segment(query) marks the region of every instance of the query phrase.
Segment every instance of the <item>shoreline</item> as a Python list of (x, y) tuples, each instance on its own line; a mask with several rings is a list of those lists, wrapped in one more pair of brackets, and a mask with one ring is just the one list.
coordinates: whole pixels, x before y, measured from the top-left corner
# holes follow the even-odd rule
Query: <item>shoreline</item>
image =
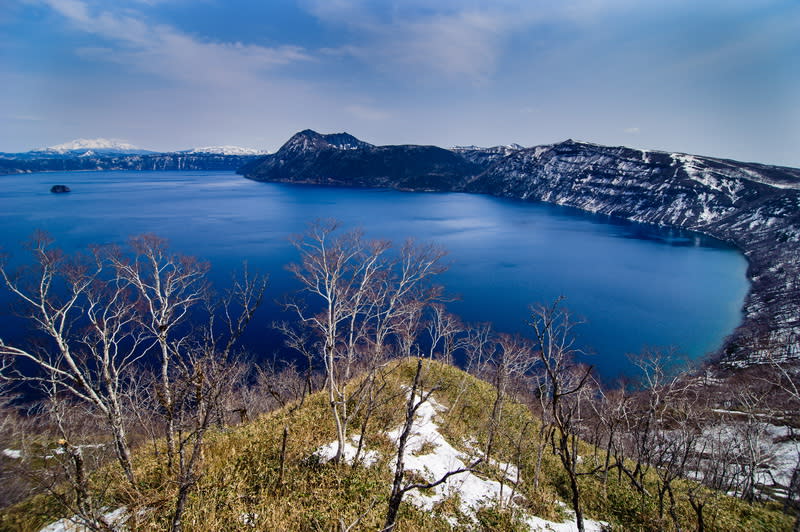
[[(602, 195), (551, 196), (550, 190), (527, 194), (512, 193), (509, 189), (499, 190), (481, 189), (469, 183), (433, 190), (424, 187), (396, 186), (383, 182), (370, 186), (362, 182), (354, 186), (369, 188), (385, 188), (413, 192), (451, 192), (474, 193), (525, 201), (535, 201), (574, 208), (585, 212), (604, 215), (633, 222), (691, 231), (722, 241), (736, 249), (747, 261), (746, 278), (748, 282), (748, 290), (741, 307), (741, 321), (722, 341), (716, 352), (710, 353), (709, 363), (724, 369), (742, 368), (778, 360), (800, 359), (800, 282), (795, 283), (793, 279), (800, 278), (800, 243), (800, 233), (794, 233), (795, 240), (785, 242), (781, 247), (778, 236), (783, 231), (794, 230), (788, 218), (779, 223), (780, 218), (765, 217), (763, 223), (753, 224), (750, 210), (736, 209), (720, 219), (698, 224), (696, 218), (684, 217), (682, 223), (666, 222), (663, 210), (649, 211), (627, 211), (611, 198), (606, 201), (597, 201)], [(266, 179), (245, 174), (245, 178), (257, 181), (347, 187), (351, 185), (323, 180)], [(795, 190), (780, 189), (783, 194), (800, 194)], [(587, 208), (587, 202), (591, 202), (592, 208)]]

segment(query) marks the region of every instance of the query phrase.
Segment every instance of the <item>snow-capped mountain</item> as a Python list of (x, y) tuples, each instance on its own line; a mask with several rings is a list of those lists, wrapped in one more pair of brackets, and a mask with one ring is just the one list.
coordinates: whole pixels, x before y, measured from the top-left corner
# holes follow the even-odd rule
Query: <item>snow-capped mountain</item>
[(64, 143), (33, 151), (41, 151), (61, 153), (80, 152), (105, 153), (149, 153), (149, 150), (144, 150), (134, 145), (118, 139), (107, 139), (103, 138), (89, 139), (80, 138)]
[(180, 153), (197, 154), (207, 154), (230, 155), (240, 156), (261, 155), (265, 155), (269, 153), (267, 150), (261, 150), (236, 146), (225, 145), (223, 146), (213, 146), (199, 147), (184, 151)]
[(266, 152), (231, 146), (207, 147), (175, 152), (155, 152), (141, 149), (123, 141), (103, 139), (78, 139), (73, 141), (47, 148), (20, 153), (0, 153), (0, 175), (7, 174), (52, 171), (104, 170), (234, 170), (247, 163), (266, 155)]

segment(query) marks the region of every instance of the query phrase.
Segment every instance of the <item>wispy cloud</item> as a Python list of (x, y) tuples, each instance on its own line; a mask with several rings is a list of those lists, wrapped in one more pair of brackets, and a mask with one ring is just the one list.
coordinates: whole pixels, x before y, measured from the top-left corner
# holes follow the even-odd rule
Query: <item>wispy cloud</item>
[(82, 56), (124, 63), (143, 71), (155, 74), (165, 78), (183, 81), (222, 84), (234, 84), (253, 79), (266, 70), (279, 66), (312, 59), (303, 48), (288, 45), (275, 47), (268, 47), (238, 42), (221, 42), (206, 40), (187, 34), (170, 25), (148, 22), (141, 14), (129, 9), (122, 11), (96, 10), (83, 0), (42, 0), (45, 4), (61, 15), (76, 29), (102, 38), (108, 46), (81, 48), (75, 51)]
[(323, 51), (328, 54), (348, 55), (389, 71), (399, 71), (402, 76), (411, 71), (424, 76), (442, 76), (448, 79), (459, 78), (478, 83), (486, 80), (495, 70), (498, 57), (509, 28), (514, 24), (513, 17), (495, 10), (460, 8), (437, 9), (429, 6), (424, 9), (401, 9), (397, 7), (386, 11), (376, 10), (373, 5), (357, 0), (320, 1), (306, 3), (310, 12), (324, 22), (335, 26), (346, 27), (355, 38), (351, 42)]
[(629, 127), (624, 129), (624, 133), (631, 134), (635, 135), (640, 133), (640, 128), (638, 127)]
[(557, 24), (565, 24), (570, 27), (601, 27), (597, 14), (624, 10), (635, 4), (635, 0), (565, 0), (561, 2), (520, 2), (516, 0), (494, 0), (490, 2), (465, 2), (458, 0), (414, 0), (375, 2), (368, 0), (305, 0), (303, 4), (309, 12), (323, 22), (337, 29), (346, 29), (352, 39), (323, 51), (328, 54), (349, 55), (386, 72), (396, 72), (401, 76), (411, 75), (431, 79), (441, 78), (446, 82), (457, 81), (484, 84), (502, 67), (503, 59), (515, 53), (511, 48), (514, 37), (522, 34), (529, 37), (539, 31), (545, 31)]

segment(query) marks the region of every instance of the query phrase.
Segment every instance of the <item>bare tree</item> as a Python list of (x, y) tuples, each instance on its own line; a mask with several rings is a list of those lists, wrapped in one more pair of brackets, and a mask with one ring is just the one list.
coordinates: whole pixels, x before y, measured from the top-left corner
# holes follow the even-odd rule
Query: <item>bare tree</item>
[(167, 468), (172, 471), (175, 465), (176, 443), (174, 439), (175, 429), (175, 406), (172, 395), (170, 375), (173, 362), (182, 343), (191, 337), (190, 327), (182, 327), (192, 310), (208, 299), (209, 286), (206, 276), (209, 266), (192, 257), (170, 252), (166, 241), (151, 234), (131, 238), (129, 243), (134, 253), (132, 260), (122, 254), (112, 255), (112, 264), (118, 278), (128, 283), (140, 299), (136, 315), (137, 322), (147, 334), (151, 349), (157, 350), (160, 362), (160, 382), (158, 395), (166, 425), (165, 433), (167, 446)]
[(412, 433), (413, 425), (420, 407), (429, 401), (433, 393), (437, 390), (437, 386), (432, 386), (426, 390), (423, 384), (424, 367), (422, 358), (418, 356), (412, 385), (406, 401), (405, 416), (398, 439), (398, 449), (396, 454), (393, 481), (384, 525), (380, 532), (390, 532), (395, 529), (399, 508), (406, 493), (413, 490), (431, 489), (444, 483), (452, 476), (472, 471), (483, 462), (483, 458), (479, 457), (467, 466), (449, 471), (434, 481), (428, 482), (415, 482), (406, 480), (405, 459), (406, 446)]
[(506, 334), (501, 334), (497, 339), (497, 348), (492, 350), (492, 355), (487, 361), (493, 372), (492, 384), (494, 385), (495, 397), (489, 417), (488, 428), (484, 453), (485, 459), (490, 460), (494, 448), (495, 440), (500, 428), (504, 404), (509, 394), (509, 388), (515, 378), (521, 377), (531, 370), (535, 361), (532, 346), (520, 336), (513, 336)]
[(3, 356), (30, 362), (40, 371), (36, 375), (15, 373), (17, 379), (44, 383), (48, 388), (55, 386), (92, 405), (103, 414), (106, 426), (113, 437), (117, 458), (129, 482), (133, 485), (134, 479), (121, 404), (126, 385), (124, 374), (143, 355), (139, 348), (142, 338), (134, 326), (136, 300), (130, 297), (124, 281), (113, 275), (104, 277), (105, 258), (101, 249), (92, 249), (88, 257), (66, 257), (52, 246), (52, 239), (43, 233), (36, 233), (29, 246), (34, 258), (34, 265), (13, 275), (0, 263), (0, 273), (6, 286), (25, 309), (25, 314), (50, 341), (50, 345), (12, 346), (0, 340), (0, 352)]
[(426, 325), (430, 343), (428, 357), (432, 359), (435, 358), (447, 364), (454, 364), (453, 356), (456, 352), (465, 347), (464, 326), (459, 318), (453, 314), (448, 312), (443, 304), (435, 303), (430, 306), (430, 312), (431, 316)]
[(215, 419), (221, 414), (227, 397), (231, 394), (241, 368), (237, 362), (238, 354), (235, 347), (262, 301), (267, 279), (256, 276), (249, 276), (246, 269), (243, 276), (233, 281), (233, 287), (219, 304), (211, 305), (208, 311), (209, 321), (203, 328), (199, 340), (192, 342), (184, 341), (171, 348), (177, 374), (168, 381), (172, 402), (171, 422), (175, 433), (173, 437), (176, 443), (176, 470), (178, 490), (172, 522), (172, 532), (182, 531), (182, 517), (188, 495), (200, 478), (200, 460), (203, 452), (206, 433)]
[(573, 507), (579, 532), (585, 530), (580, 494), (577, 446), (578, 442), (577, 433), (580, 420), (580, 395), (590, 375), (591, 367), (578, 366), (574, 359), (578, 351), (574, 345), (573, 328), (575, 324), (570, 313), (561, 307), (562, 297), (549, 306), (540, 306), (533, 308), (530, 324), (534, 332), (538, 356), (543, 378), (539, 392), (547, 398), (547, 409), (552, 417), (552, 422), (555, 429), (551, 434), (553, 448), (558, 456), (569, 479)]
[[(30, 246), (35, 265), (13, 275), (0, 263), (0, 274), (9, 290), (17, 297), (27, 316), (49, 342), (32, 342), (30, 346), (12, 346), (0, 340), (0, 352), (4, 364), (12, 360), (32, 362), (38, 373), (16, 371), (11, 377), (44, 385), (53, 404), (63, 404), (62, 395), (67, 394), (98, 413), (112, 437), (115, 454), (132, 488), (137, 489), (131, 463), (126, 408), (133, 412), (141, 427), (147, 428), (154, 419), (145, 409), (154, 405), (166, 429), (168, 470), (179, 487), (172, 527), (179, 531), (187, 493), (196, 484), (205, 433), (213, 421), (222, 419), (224, 405), (242, 368), (235, 363), (235, 347), (261, 302), (267, 280), (244, 273), (221, 300), (212, 299), (206, 278), (207, 266), (193, 258), (169, 252), (165, 241), (151, 235), (131, 238), (132, 258), (120, 250), (92, 248), (87, 256), (66, 257), (52, 247), (52, 242), (45, 234), (36, 234)], [(77, 511), (85, 512), (90, 497), (82, 452), (65, 437), (63, 452), (70, 456), (71, 476), (78, 500)], [(153, 352), (158, 354), (158, 377), (152, 380), (139, 361)], [(143, 393), (151, 382), (156, 384), (154, 395)], [(65, 414), (57, 419), (60, 427), (67, 418)]]
[[(420, 290), (424, 280), (444, 270), (439, 263), (444, 252), (434, 247), (419, 247), (407, 242), (395, 259), (389, 257), (390, 242), (378, 240), (366, 241), (358, 230), (338, 235), (338, 222), (314, 222), (305, 236), (294, 241), (301, 257), (300, 263), (290, 265), (289, 269), (301, 283), (303, 292), (310, 297), (309, 306), (298, 300), (286, 305), (297, 314), (302, 325), (313, 331), (319, 338), (320, 355), (325, 370), (328, 399), (336, 430), (337, 450), (334, 461), (341, 462), (349, 424), (370, 397), (369, 391), (375, 380), (375, 371), (383, 362), (387, 354), (385, 347), (403, 322), (413, 318), (419, 310), (413, 303), (431, 297)], [(362, 371), (367, 377), (356, 383), (350, 383), (351, 378)]]
[[(793, 338), (786, 344), (786, 353), (783, 359), (773, 355), (769, 359), (769, 364), (772, 370), (767, 380), (780, 391), (783, 398), (783, 408), (785, 412), (800, 412), (800, 366), (796, 363), (787, 362), (791, 359), (792, 350), (797, 348), (797, 339)], [(794, 532), (800, 532), (800, 453), (798, 453), (797, 461), (788, 486), (784, 507), (785, 511), (792, 508), (796, 515), (794, 527)]]

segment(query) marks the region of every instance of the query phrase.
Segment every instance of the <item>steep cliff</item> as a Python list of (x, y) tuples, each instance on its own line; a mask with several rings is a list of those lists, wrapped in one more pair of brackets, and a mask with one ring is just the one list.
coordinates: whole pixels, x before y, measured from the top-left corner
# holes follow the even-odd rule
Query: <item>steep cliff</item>
[(800, 328), (800, 287), (797, 282), (800, 271), (800, 170), (681, 154), (648, 151), (567, 141), (559, 144), (522, 149), (496, 160), (481, 174), (472, 178), (464, 187), (466, 191), (554, 203), (642, 222), (684, 228), (705, 233), (729, 242), (741, 249), (749, 261), (748, 276), (752, 284), (743, 309), (743, 322), (727, 340), (722, 355), (723, 364), (738, 365), (756, 361), (765, 357), (797, 357)]

